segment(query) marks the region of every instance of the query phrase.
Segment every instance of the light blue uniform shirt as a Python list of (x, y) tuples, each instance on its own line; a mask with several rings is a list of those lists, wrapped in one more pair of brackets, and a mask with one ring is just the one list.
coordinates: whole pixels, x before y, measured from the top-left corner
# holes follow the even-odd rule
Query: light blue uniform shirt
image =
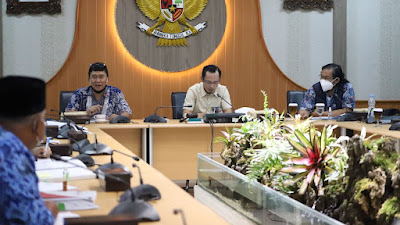
[(46, 207), (39, 193), (38, 186), (38, 178), (35, 172), (34, 156), (20, 140), (20, 139), (10, 132), (3, 129), (0, 125), (0, 224), (24, 224), (41, 225), (54, 224), (54, 218), (51, 212)]

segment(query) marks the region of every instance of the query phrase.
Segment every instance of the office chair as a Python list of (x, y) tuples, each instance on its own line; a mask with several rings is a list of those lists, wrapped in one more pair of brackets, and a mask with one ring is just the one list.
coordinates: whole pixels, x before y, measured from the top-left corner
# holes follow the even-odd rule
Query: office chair
[(60, 113), (65, 111), (65, 109), (70, 101), (71, 97), (72, 96), (74, 91), (61, 91), (60, 94), (59, 111)]
[(183, 109), (182, 107), (184, 103), (186, 96), (186, 92), (172, 92), (171, 95), (171, 102), (172, 106), (182, 106), (180, 107), (173, 107), (172, 110), (173, 115), (173, 119), (181, 119), (183, 116)]
[(289, 90), (288, 92), (287, 90), (287, 112), (289, 112), (289, 109), (288, 104), (291, 103), (297, 103), (298, 105), (297, 111), (298, 110), (299, 110), (301, 106), (301, 104), (303, 100), (306, 93), (306, 91), (293, 91)]

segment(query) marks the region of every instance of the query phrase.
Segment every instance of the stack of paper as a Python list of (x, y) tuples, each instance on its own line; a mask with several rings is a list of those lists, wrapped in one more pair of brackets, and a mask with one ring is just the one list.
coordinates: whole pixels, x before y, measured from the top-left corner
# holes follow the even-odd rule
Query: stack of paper
[(57, 161), (49, 159), (39, 159), (35, 163), (36, 173), (40, 181), (62, 181), (64, 174), (64, 168), (68, 168), (69, 178), (71, 180), (93, 179), (97, 177), (91, 170), (87, 169), (85, 165), (79, 160), (71, 160), (67, 163), (68, 162)]

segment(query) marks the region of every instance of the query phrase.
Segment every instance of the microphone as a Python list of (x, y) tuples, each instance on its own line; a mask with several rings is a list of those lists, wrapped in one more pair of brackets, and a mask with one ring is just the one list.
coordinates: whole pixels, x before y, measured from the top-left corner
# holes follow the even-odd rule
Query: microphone
[(123, 193), (120, 198), (119, 203), (110, 213), (110, 215), (129, 214), (133, 213), (135, 215), (141, 215), (144, 220), (141, 221), (159, 221), (160, 218), (157, 212), (147, 201), (160, 199), (161, 195), (157, 188), (151, 185), (144, 185), (140, 169), (135, 163), (131, 166), (139, 168), (140, 183), (142, 184), (134, 188), (131, 188)]
[[(131, 201), (120, 202), (117, 206), (113, 208), (109, 215), (118, 215), (127, 214), (135, 216), (140, 222), (151, 221), (159, 221), (160, 219), (159, 215), (155, 209), (151, 205), (146, 202), (142, 200), (136, 199), (135, 193), (130, 189), (126, 191), (131, 191)], [(104, 176), (129, 186), (130, 184), (124, 180), (116, 176), (106, 173), (100, 172), (102, 176)], [(66, 160), (62, 159), (60, 155), (53, 154), (49, 157), (58, 161), (62, 161), (85, 169), (91, 171), (88, 168), (77, 165)]]
[(186, 223), (186, 219), (184, 213), (182, 209), (174, 209), (173, 212), (175, 215), (180, 214), (181, 214), (182, 222), (183, 225), (184, 225), (188, 224)]
[(113, 152), (117, 152), (123, 155), (130, 157), (136, 161), (139, 161), (140, 159), (140, 158), (136, 156), (132, 156), (123, 152), (122, 152), (118, 150), (113, 150)]
[[(60, 115), (62, 115), (66, 123), (66, 125), (62, 126), (61, 127), (58, 132), (58, 138), (67, 138), (67, 140), (70, 136), (69, 132), (72, 131), (81, 131), (83, 135), (84, 132), (83, 127), (77, 126), (75, 122), (65, 116), (64, 113), (54, 109), (50, 109), (51, 112), (56, 112)], [(86, 138), (84, 134), (81, 138), (81, 139), (85, 139)]]
[(61, 115), (67, 124), (69, 128), (70, 127), (71, 127), (70, 125), (71, 121), (74, 125), (75, 124), (74, 121), (73, 121), (67, 117), (66, 117), (64, 112), (56, 110), (57, 109), (50, 109), (51, 112), (55, 112), (59, 114), (60, 117)]
[(217, 93), (216, 96), (220, 98), (225, 102), (232, 107), (234, 113), (235, 109), (231, 103), (226, 100), (220, 95)]
[(133, 167), (138, 169), (140, 181), (140, 185), (143, 185), (143, 181), (141, 172), (140, 167), (137, 166), (137, 164), (133, 163), (132, 166)]
[[(97, 150), (97, 143), (98, 143), (97, 139), (97, 135), (95, 133), (95, 141), (93, 145), (94, 149)], [(112, 153), (111, 152), (111, 154), (112, 154)]]
[(118, 169), (122, 169), (130, 174), (130, 177), (132, 177), (132, 174), (129, 169), (125, 166), (119, 163), (115, 163), (113, 157), (113, 153), (116, 152), (120, 153), (121, 154), (129, 157), (137, 161), (141, 160), (139, 158), (139, 157), (129, 155), (120, 151), (116, 150), (112, 150), (111, 155), (110, 154), (111, 158), (110, 163), (107, 163), (100, 166), (96, 169), (96, 171), (101, 170), (105, 171), (110, 170)]
[(82, 155), (82, 153), (90, 155), (111, 155), (112, 153), (112, 149), (106, 145), (101, 143), (98, 143), (97, 139), (97, 135), (95, 133), (95, 142), (91, 144), (88, 144), (81, 148), (80, 152)]
[(192, 105), (187, 105), (185, 106), (161, 106), (157, 107), (153, 115), (147, 116), (148, 117), (144, 118), (144, 122), (157, 123), (166, 123), (167, 121), (162, 117), (156, 114), (158, 109), (163, 108), (177, 108), (188, 107), (192, 107)]
[(140, 185), (139, 185), (134, 188), (132, 188), (131, 192), (126, 192), (120, 196), (120, 201), (126, 201), (133, 198), (130, 196), (133, 192), (136, 197), (136, 198), (144, 201), (148, 201), (157, 200), (161, 198), (161, 195), (158, 189), (152, 185), (147, 184), (143, 184), (143, 180), (140, 168), (137, 164), (133, 163), (131, 167), (138, 168), (139, 173)]
[[(78, 167), (88, 170), (96, 174), (98, 178), (100, 171), (97, 170), (93, 171), (87, 168), (77, 164), (73, 163), (68, 160), (63, 159), (60, 155), (52, 153), (50, 156), (50, 158), (55, 160), (57, 161), (61, 161), (75, 166)], [(125, 185), (129, 186), (131, 185), (124, 180), (116, 176), (112, 175), (108, 173), (102, 173), (101, 175), (112, 179), (125, 184)], [(132, 200), (134, 200), (134, 197), (136, 196), (133, 196)]]
[(95, 170), (96, 174), (102, 174), (111, 173), (114, 175), (126, 181), (124, 182), (115, 182), (114, 180), (104, 179), (100, 177), (102, 181), (100, 185), (101, 185), (102, 188), (103, 186), (105, 191), (124, 191), (128, 189), (130, 189), (130, 180), (132, 176), (132, 174), (130, 170), (124, 165), (119, 163), (115, 163), (113, 157), (113, 152), (115, 151), (111, 151), (111, 162), (109, 163), (104, 164), (100, 166)]
[[(57, 153), (61, 155), (71, 155), (72, 153), (72, 150), (79, 151), (79, 153), (81, 149), (81, 145), (79, 145), (80, 142), (87, 141), (88, 143), (88, 140), (86, 139), (79, 141), (69, 136), (67, 132), (67, 134), (61, 133), (62, 134), (58, 134), (57, 138), (61, 138), (70, 140), (70, 144), (56, 145), (58, 144), (54, 145), (51, 146), (53, 151), (53, 152)], [(56, 146), (68, 146), (66, 145), (70, 146), (68, 150), (65, 149), (65, 147), (57, 150), (58, 147)], [(69, 152), (70, 150), (71, 152)], [(68, 152), (65, 152), (66, 151)]]
[(67, 160), (62, 159), (60, 155), (52, 153), (50, 156), (50, 158), (56, 160), (57, 161), (61, 161), (69, 163)]

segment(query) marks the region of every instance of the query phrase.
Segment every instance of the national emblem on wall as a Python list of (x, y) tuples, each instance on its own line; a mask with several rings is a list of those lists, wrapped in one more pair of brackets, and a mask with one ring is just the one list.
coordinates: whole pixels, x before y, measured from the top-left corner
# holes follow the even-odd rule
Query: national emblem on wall
[[(188, 46), (187, 42), (185, 38), (192, 35), (196, 35), (206, 27), (206, 22), (202, 22), (194, 26), (190, 25), (186, 20), (192, 20), (202, 13), (208, 2), (208, 0), (136, 0), (137, 5), (143, 14), (151, 20), (157, 20), (156, 24), (150, 27), (146, 24), (141, 22), (137, 22), (137, 25), (140, 30), (148, 34), (159, 38), (156, 46)], [(182, 30), (181, 25), (185, 28)]]

